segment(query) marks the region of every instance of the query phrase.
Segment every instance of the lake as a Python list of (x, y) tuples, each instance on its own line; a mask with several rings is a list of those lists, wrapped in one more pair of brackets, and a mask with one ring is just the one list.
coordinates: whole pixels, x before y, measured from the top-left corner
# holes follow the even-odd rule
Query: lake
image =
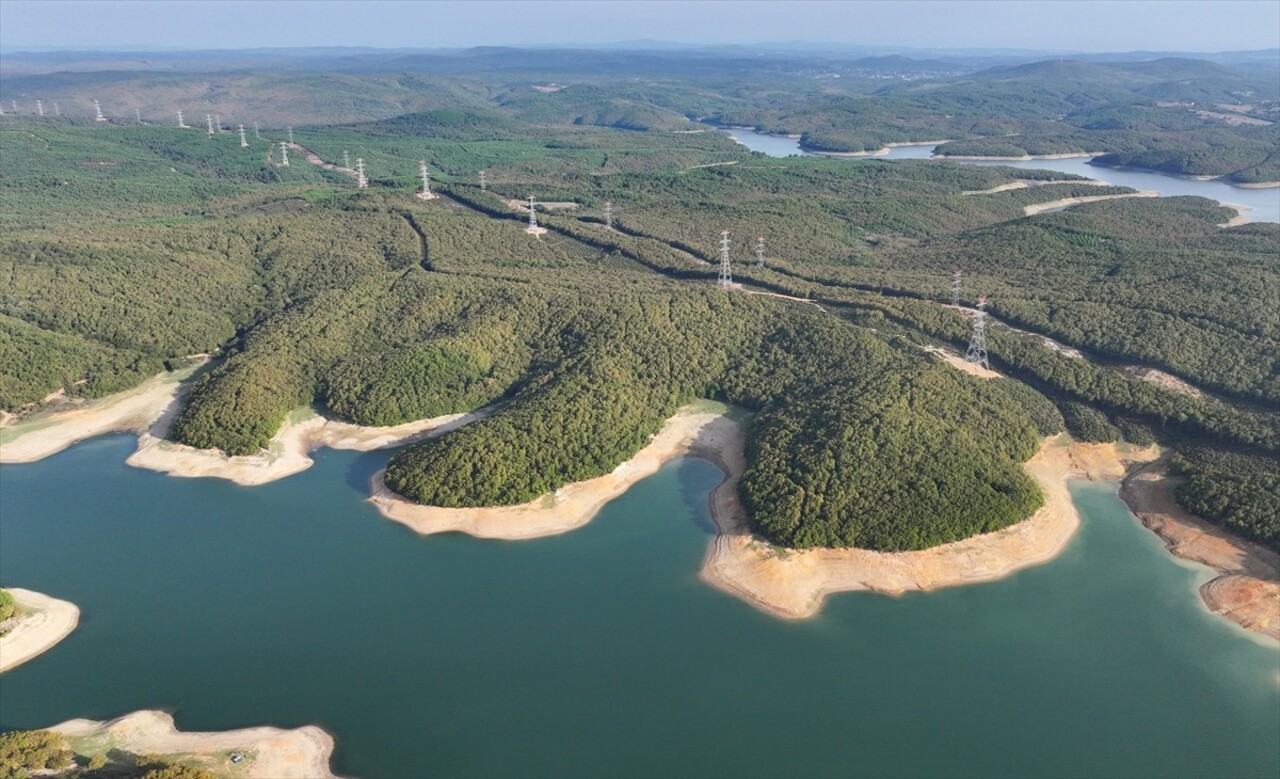
[[(1280, 222), (1280, 189), (1251, 189), (1238, 187), (1216, 180), (1203, 181), (1159, 173), (1111, 168), (1089, 164), (1089, 158), (1075, 158), (1013, 162), (991, 161), (960, 161), (965, 164), (1010, 166), (1053, 170), (1103, 180), (1115, 185), (1129, 187), (1142, 191), (1154, 191), (1166, 196), (1191, 195), (1205, 197), (1223, 203), (1248, 207), (1244, 215), (1251, 221)], [(717, 128), (752, 150), (777, 157), (796, 155), (815, 156), (800, 149), (799, 139), (763, 134), (748, 130)], [(893, 147), (888, 155), (871, 158), (882, 160), (911, 159), (930, 159), (935, 144)], [(869, 158), (842, 158), (852, 161)]]
[(866, 593), (836, 595), (817, 619), (778, 621), (700, 582), (697, 572), (712, 531), (705, 500), (721, 473), (699, 459), (674, 461), (606, 507), (590, 525), (563, 536), (524, 542), (482, 541), (459, 535), (421, 537), (379, 516), (365, 500), (368, 478), (389, 456), (321, 450), (311, 471), (253, 489), (209, 479), (180, 479), (124, 466), (134, 438), (120, 434), (91, 440), (39, 463), (0, 467), (0, 565), (5, 582), (73, 601), (83, 610), (80, 628), (50, 652), (0, 677), (0, 726), (37, 728), (75, 717), (109, 718), (146, 707), (170, 710), (183, 730), (216, 730), (261, 724), (322, 726), (336, 736), (335, 771), (367, 777), (494, 776), (851, 776), (1051, 777), (1081, 775), (1145, 777), (1276, 776), (1280, 771), (1280, 651), (1204, 610), (1195, 591), (1208, 574), (1167, 555), (1154, 535), (1139, 526), (1107, 485), (1073, 485), (1084, 527), (1061, 558), (994, 583), (893, 598)]

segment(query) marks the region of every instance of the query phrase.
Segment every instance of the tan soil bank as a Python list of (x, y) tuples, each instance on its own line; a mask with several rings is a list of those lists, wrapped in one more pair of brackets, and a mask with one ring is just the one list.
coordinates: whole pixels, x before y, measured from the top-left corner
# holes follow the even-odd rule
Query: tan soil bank
[(712, 513), (722, 534), (710, 546), (701, 572), (705, 581), (747, 600), (767, 612), (783, 618), (802, 618), (818, 613), (828, 593), (863, 589), (892, 594), (994, 580), (1052, 559), (1064, 549), (1079, 525), (1079, 517), (1066, 486), (1069, 478), (1114, 479), (1123, 475), (1126, 462), (1151, 460), (1157, 455), (1155, 448), (1122, 453), (1113, 445), (1073, 444), (1058, 436), (1047, 439), (1039, 452), (1024, 466), (1045, 492), (1047, 502), (1034, 516), (1010, 528), (917, 552), (884, 553), (853, 549), (788, 550), (774, 547), (750, 535), (736, 492), (737, 480), (742, 471), (741, 447), (725, 453), (726, 479), (711, 495)]
[[(106, 722), (76, 719), (48, 728), (71, 739), (78, 753), (89, 748), (95, 753), (118, 749), (139, 755), (149, 754), (162, 755), (174, 760), (189, 761), (218, 775), (230, 774), (261, 779), (333, 779), (329, 764), (334, 745), (333, 738), (319, 727), (309, 726), (288, 730), (271, 727), (258, 727), (222, 732), (178, 732), (170, 714), (158, 711), (140, 711)], [(229, 757), (230, 752), (242, 752), (246, 757), (241, 764), (231, 764)]]
[(689, 455), (712, 460), (727, 476), (712, 493), (709, 504), (721, 534), (710, 544), (702, 570), (704, 580), (778, 617), (801, 618), (816, 615), (828, 593), (850, 590), (873, 590), (890, 594), (992, 580), (1050, 559), (1064, 549), (1080, 522), (1066, 485), (1068, 478), (1120, 479), (1128, 461), (1151, 461), (1159, 455), (1155, 448), (1122, 453), (1113, 445), (1068, 444), (1062, 437), (1049, 438), (1026, 468), (1046, 492), (1046, 504), (1035, 516), (1009, 529), (918, 552), (888, 554), (859, 550), (787, 550), (774, 547), (750, 535), (736, 487), (745, 466), (744, 435), (737, 423), (720, 413), (683, 413), (672, 418), (648, 446), (608, 475), (562, 487), (553, 495), (519, 506), (456, 509), (418, 505), (388, 491), (379, 472), (373, 477), (371, 500), (382, 514), (423, 534), (456, 531), (486, 538), (524, 539), (564, 533), (585, 524), (608, 502), (673, 458)]
[(731, 439), (741, 438), (736, 424), (719, 413), (682, 413), (671, 418), (647, 446), (612, 472), (601, 477), (564, 486), (552, 495), (518, 506), (470, 508), (450, 508), (426, 506), (408, 501), (392, 492), (383, 483), (383, 470), (373, 476), (371, 501), (385, 517), (404, 524), (422, 535), (456, 531), (484, 538), (515, 540), (560, 534), (584, 525), (594, 517), (605, 504), (622, 494), (635, 483), (654, 473), (666, 462), (686, 454), (712, 450), (731, 445)]
[(180, 406), (191, 370), (157, 376), (134, 389), (59, 411), (12, 423), (0, 430), (0, 463), (24, 463), (43, 459), (80, 441), (112, 432), (135, 432), (139, 434), (138, 450), (127, 459), (128, 464), (177, 476), (224, 478), (246, 486), (267, 483), (305, 470), (314, 464), (307, 452), (322, 447), (366, 451), (406, 444), (448, 432), (487, 414), (487, 410), (445, 416), (386, 427), (365, 427), (322, 417), (302, 408), (293, 413), (263, 452), (245, 456), (228, 456), (217, 450), (199, 450), (166, 439)]
[(1188, 513), (1177, 504), (1174, 495), (1176, 480), (1165, 475), (1166, 460), (1162, 459), (1134, 471), (1123, 482), (1120, 495), (1143, 524), (1161, 537), (1169, 551), (1177, 556), (1209, 566), (1222, 574), (1200, 587), (1200, 594), (1210, 609), (1249, 630), (1280, 639), (1280, 556), (1265, 548), (1239, 538)]
[(253, 455), (229, 456), (217, 450), (201, 450), (167, 440), (168, 430), (179, 404), (175, 403), (146, 433), (140, 434), (138, 450), (126, 460), (129, 465), (185, 477), (213, 477), (226, 479), (244, 486), (260, 485), (301, 472), (314, 464), (308, 452), (321, 447), (366, 451), (406, 444), (443, 434), (484, 416), (486, 411), (450, 415), (388, 427), (363, 427), (312, 414), (307, 410), (298, 410), (272, 439), (268, 449)]
[(63, 450), (76, 443), (96, 436), (118, 432), (144, 432), (173, 405), (182, 387), (180, 381), (194, 372), (192, 368), (184, 371), (159, 375), (133, 389), (81, 404), (69, 409), (36, 416), (19, 421), (12, 421), (0, 430), (0, 463), (21, 463), (37, 461)]
[(79, 610), (74, 604), (33, 591), (17, 588), (4, 588), (14, 596), (17, 606), (26, 613), (17, 619), (9, 631), (0, 637), (0, 673), (7, 671), (39, 655), (53, 647), (73, 631), (78, 624)]
[(1147, 198), (1160, 196), (1158, 192), (1150, 191), (1139, 191), (1141, 192), (1106, 195), (1082, 196), (1067, 198), (1041, 203), (1024, 206), (1024, 215), (1030, 216), (1067, 207), (1072, 205), (1124, 198)]

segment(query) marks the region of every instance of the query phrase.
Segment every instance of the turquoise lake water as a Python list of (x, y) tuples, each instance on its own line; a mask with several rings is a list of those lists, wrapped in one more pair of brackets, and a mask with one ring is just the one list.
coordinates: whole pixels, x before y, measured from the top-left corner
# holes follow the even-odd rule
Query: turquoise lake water
[(170, 710), (183, 730), (318, 723), (336, 736), (335, 771), (365, 777), (500, 776), (635, 776), (1274, 777), (1280, 774), (1280, 647), (1256, 640), (1202, 608), (1194, 589), (1206, 573), (1172, 559), (1104, 485), (1074, 485), (1085, 526), (1061, 558), (998, 582), (893, 598), (858, 592), (834, 596), (820, 617), (798, 623), (776, 620), (698, 581), (698, 569), (712, 531), (705, 500), (721, 474), (702, 460), (675, 461), (607, 506), (590, 525), (564, 536), (508, 544), (453, 535), (422, 537), (380, 517), (365, 500), (368, 479), (388, 455), (319, 451), (311, 471), (254, 489), (208, 479), (177, 479), (124, 466), (133, 437), (111, 436), (90, 441), (36, 464), (0, 467), (0, 567), (4, 582), (71, 600), (82, 608), (81, 627), (50, 652), (0, 677), (0, 727), (41, 727), (74, 717), (109, 718), (146, 707)]
[[(1154, 191), (1166, 196), (1188, 195), (1205, 197), (1221, 202), (1245, 207), (1244, 214), (1250, 221), (1280, 222), (1280, 188), (1254, 189), (1237, 187), (1217, 180), (1200, 181), (1183, 177), (1136, 170), (1126, 170), (1090, 165), (1088, 158), (1053, 159), (1016, 162), (981, 161), (963, 161), (964, 164), (1009, 166), (1052, 170), (1103, 180), (1118, 186), (1126, 186), (1141, 191)], [(722, 130), (751, 150), (777, 157), (796, 155), (814, 156), (800, 150), (799, 139), (757, 133), (750, 130)], [(902, 159), (930, 159), (934, 146), (930, 145), (893, 147), (888, 155), (869, 159), (891, 160)], [(868, 158), (846, 158), (852, 161)]]

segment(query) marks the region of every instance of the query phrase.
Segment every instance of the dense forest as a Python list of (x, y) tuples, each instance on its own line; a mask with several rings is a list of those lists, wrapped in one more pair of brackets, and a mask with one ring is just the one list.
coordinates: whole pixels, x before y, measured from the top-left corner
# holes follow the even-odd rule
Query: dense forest
[[(956, 138), (955, 155), (989, 135), (1027, 154), (1068, 147), (1124, 154), (1188, 152), (1199, 139), (1222, 152), (1197, 166), (1236, 160), (1265, 180), (1272, 129), (1254, 124), (1207, 132), (1180, 107), (1138, 103), (1222, 99), (1247, 76), (1175, 62), (1115, 71), (1110, 65), (978, 72), (930, 90), (906, 84), (846, 96), (785, 89), (796, 77), (781, 66), (768, 73), (769, 97), (731, 79), (709, 90), (706, 70), (684, 81), (523, 85), (488, 74), (402, 82), (408, 92), (433, 96), (429, 109), (380, 119), (353, 106), (329, 123), (296, 128), (289, 166), (281, 164), (279, 129), (239, 136), (163, 126), (4, 116), (0, 141), (19, 152), (0, 174), (0, 409), (21, 413), (55, 390), (92, 398), (128, 387), (197, 353), (218, 357), (192, 384), (172, 432), (176, 441), (238, 455), (261, 451), (295, 408), (311, 405), (356, 424), (385, 425), (488, 407), (488, 417), (393, 455), (386, 483), (410, 499), (442, 506), (517, 504), (617, 467), (685, 403), (709, 396), (752, 412), (741, 496), (758, 533), (782, 545), (918, 549), (1007, 526), (1031, 514), (1043, 499), (1021, 467), (1043, 437), (1064, 430), (1085, 441), (1163, 442), (1179, 448), (1183, 504), (1271, 546), (1280, 546), (1268, 500), (1280, 451), (1280, 274), (1276, 225), (1219, 226), (1231, 212), (1201, 198), (1125, 199), (1024, 218), (1025, 206), (1083, 195), (1129, 193), (1053, 172), (942, 163), (763, 158), (688, 120), (692, 115), (809, 133), (805, 143), (875, 147), (886, 141)], [(990, 296), (992, 364), (1010, 378), (984, 382), (955, 371), (919, 347), (966, 343), (970, 314), (947, 306), (952, 270), (963, 269), (962, 304)], [(714, 289), (719, 232), (731, 231), (735, 279), (746, 287), (820, 302), (823, 308)], [(361, 157), (372, 185), (359, 191), (346, 171), (306, 163), (307, 151), (331, 163)], [(1008, 125), (977, 117), (1030, 93), (1036, 95)], [(541, 237), (524, 232), (527, 213), (509, 203), (532, 194), (540, 203)], [(418, 160), (427, 161), (439, 199), (416, 200)], [(1067, 87), (1094, 90), (1060, 120)], [(1182, 391), (1143, 378), (1154, 367), (1191, 387)], [(754, 236), (765, 235), (765, 262), (755, 263)], [(1145, 146), (1120, 144), (1121, 134), (1145, 133)]]

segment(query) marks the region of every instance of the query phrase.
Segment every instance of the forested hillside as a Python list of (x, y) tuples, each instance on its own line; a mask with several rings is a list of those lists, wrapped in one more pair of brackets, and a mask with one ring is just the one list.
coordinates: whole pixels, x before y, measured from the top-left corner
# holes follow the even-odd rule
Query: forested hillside
[[(1220, 228), (1230, 212), (1202, 199), (1121, 200), (1024, 218), (1025, 206), (1083, 195), (1129, 193), (1055, 173), (930, 162), (765, 159), (686, 121), (689, 84), (481, 89), (469, 78), (432, 80), (445, 105), (388, 119), (296, 128), (288, 167), (280, 163), (281, 130), (265, 130), (242, 149), (235, 133), (7, 116), (0, 120), (0, 142), (19, 152), (0, 172), (0, 406), (14, 413), (57, 389), (90, 397), (125, 388), (193, 353), (214, 352), (218, 361), (194, 383), (172, 431), (177, 441), (243, 455), (264, 448), (292, 410), (309, 404), (359, 424), (386, 425), (489, 407), (491, 416), (393, 456), (386, 483), (413, 500), (451, 507), (521, 503), (573, 481), (606, 473), (635, 452), (677, 407), (703, 396), (732, 402), (753, 412), (741, 495), (758, 533), (783, 545), (917, 549), (1007, 526), (1031, 514), (1042, 498), (1020, 467), (1043, 436), (1066, 428), (1086, 439), (1158, 440), (1185, 449), (1183, 502), (1268, 544), (1280, 543), (1259, 494), (1280, 450), (1279, 269), (1273, 224)], [(944, 306), (956, 267), (964, 270), (963, 302), (992, 297), (991, 361), (1011, 378), (983, 382), (954, 370), (919, 347), (966, 343), (969, 314)], [(735, 279), (747, 287), (821, 302), (819, 307), (714, 289), (718, 236), (731, 230)], [(924, 94), (891, 88), (882, 102), (906, 127)], [(372, 183), (360, 191), (347, 171), (307, 163), (308, 151), (335, 165), (360, 156)], [(987, 96), (1045, 73), (973, 78)], [(533, 194), (546, 235), (525, 233), (526, 212), (509, 203)], [(416, 199), (418, 160), (427, 161), (439, 199)], [(1157, 89), (1167, 72), (1139, 72), (1123, 90)], [(1190, 393), (1143, 379), (1153, 367), (1193, 386)], [(752, 102), (748, 92), (727, 88), (706, 107)], [(759, 102), (775, 111), (779, 102), (825, 99), (801, 93)], [(754, 261), (756, 235), (766, 236), (763, 267)], [(1083, 352), (1077, 356), (1046, 345), (1044, 335)], [(604, 226), (604, 202), (611, 202), (613, 230)]]

